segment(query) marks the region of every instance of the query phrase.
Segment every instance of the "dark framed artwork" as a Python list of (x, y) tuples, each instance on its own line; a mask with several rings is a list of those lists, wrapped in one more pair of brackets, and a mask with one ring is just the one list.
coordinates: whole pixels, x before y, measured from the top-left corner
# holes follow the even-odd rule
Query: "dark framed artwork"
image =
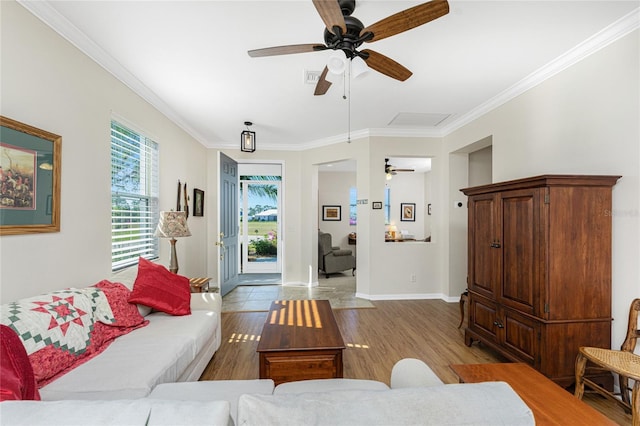
[(60, 187), (61, 165), (61, 136), (31, 126), (0, 115), (0, 235), (10, 235), (51, 232), (60, 232)]
[(414, 203), (401, 203), (401, 221), (415, 221), (415, 208), (416, 204)]
[(427, 214), (430, 215), (432, 214), (432, 205), (430, 202), (427, 207)]
[(323, 211), (322, 218), (323, 221), (341, 221), (341, 206), (331, 205), (323, 205), (322, 207)]
[(204, 191), (196, 188), (194, 188), (193, 193), (193, 216), (204, 216)]
[(382, 209), (382, 202), (373, 202), (372, 205), (372, 209)]

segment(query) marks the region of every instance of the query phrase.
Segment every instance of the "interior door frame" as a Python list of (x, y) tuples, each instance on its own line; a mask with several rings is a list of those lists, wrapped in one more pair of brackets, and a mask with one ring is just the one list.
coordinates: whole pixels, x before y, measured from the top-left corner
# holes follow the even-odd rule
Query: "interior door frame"
[(286, 164), (285, 160), (271, 160), (249, 159), (238, 160), (238, 165), (255, 165), (259, 164), (274, 165), (280, 166), (280, 174), (281, 178), (280, 182), (279, 203), (278, 220), (279, 218), (280, 228), (278, 237), (279, 241), (279, 256), (282, 284), (286, 283), (286, 217)]

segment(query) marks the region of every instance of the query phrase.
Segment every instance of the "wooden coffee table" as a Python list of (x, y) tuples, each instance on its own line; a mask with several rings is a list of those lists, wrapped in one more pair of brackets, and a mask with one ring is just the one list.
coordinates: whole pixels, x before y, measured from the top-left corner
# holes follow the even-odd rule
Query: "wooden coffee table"
[(290, 300), (288, 301), (276, 301), (271, 304), (266, 323), (263, 328), (257, 350), (259, 354), (259, 375), (261, 379), (266, 378), (273, 379), (276, 385), (281, 383), (300, 380), (343, 377), (343, 361), (342, 356), (345, 346), (328, 300)]
[(496, 363), (494, 364), (484, 364), (450, 365), (454, 372), (458, 375), (460, 382), (471, 383), (490, 381), (502, 381), (508, 383), (532, 411), (537, 425), (617, 425), (617, 424), (552, 381), (528, 365), (521, 363)]

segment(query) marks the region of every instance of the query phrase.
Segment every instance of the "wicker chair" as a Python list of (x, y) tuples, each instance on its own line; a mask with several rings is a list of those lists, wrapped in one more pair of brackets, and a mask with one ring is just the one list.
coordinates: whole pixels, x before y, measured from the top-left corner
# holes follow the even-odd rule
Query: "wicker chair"
[[(619, 403), (625, 410), (631, 411), (633, 426), (640, 426), (640, 356), (633, 353), (636, 346), (637, 340), (640, 336), (640, 329), (638, 329), (638, 316), (640, 309), (640, 299), (636, 299), (632, 302), (630, 310), (627, 335), (619, 351), (608, 349), (589, 347), (580, 347), (576, 362), (576, 377), (575, 396), (581, 399), (583, 395), (585, 385), (600, 394)], [(616, 398), (614, 394), (603, 388), (584, 376), (587, 360), (598, 367), (619, 374), (621, 399)], [(631, 391), (629, 387), (629, 378), (636, 382)]]

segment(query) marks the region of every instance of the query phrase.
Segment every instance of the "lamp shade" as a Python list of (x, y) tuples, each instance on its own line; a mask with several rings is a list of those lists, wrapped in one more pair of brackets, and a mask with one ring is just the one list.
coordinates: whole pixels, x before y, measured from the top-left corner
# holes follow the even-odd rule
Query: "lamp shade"
[(341, 50), (338, 50), (330, 56), (327, 63), (327, 67), (330, 72), (334, 74), (340, 74), (344, 72), (346, 67), (347, 60), (345, 52)]
[(353, 77), (357, 78), (369, 72), (369, 68), (365, 61), (359, 56), (354, 56), (351, 61), (351, 69)]
[(186, 212), (162, 211), (160, 215), (159, 223), (154, 236), (165, 238), (175, 238), (192, 236), (187, 224)]

